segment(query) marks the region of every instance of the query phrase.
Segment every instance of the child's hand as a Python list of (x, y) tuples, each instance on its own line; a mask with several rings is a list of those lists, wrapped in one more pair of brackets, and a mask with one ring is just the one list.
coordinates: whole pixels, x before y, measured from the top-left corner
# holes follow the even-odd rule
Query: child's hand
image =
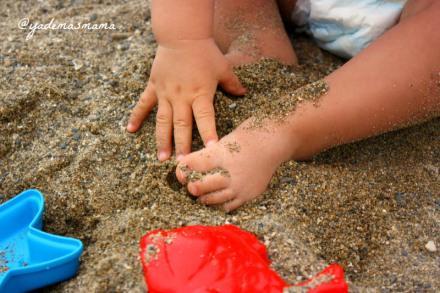
[(172, 131), (174, 128), (174, 138), (177, 157), (190, 153), (192, 137), (192, 118), (194, 114), (198, 129), (205, 145), (218, 140), (216, 130), (213, 97), (219, 82), (226, 91), (236, 95), (243, 95), (246, 91), (232, 70), (232, 66), (218, 48), (213, 39), (205, 39), (201, 40), (179, 41), (172, 44), (159, 45), (152, 68), (149, 81), (146, 88), (131, 115), (127, 128), (131, 132), (136, 132), (157, 102), (158, 108), (156, 119), (156, 134), (158, 157), (161, 161), (168, 159), (172, 152)]

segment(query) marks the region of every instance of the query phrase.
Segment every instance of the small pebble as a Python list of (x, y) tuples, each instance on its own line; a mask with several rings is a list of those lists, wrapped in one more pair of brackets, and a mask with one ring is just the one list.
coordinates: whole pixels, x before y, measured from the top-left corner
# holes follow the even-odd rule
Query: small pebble
[(296, 182), (295, 178), (286, 177), (282, 177), (280, 180), (282, 184), (287, 184), (296, 185), (297, 182)]
[(434, 176), (438, 176), (440, 172), (439, 173), (439, 168), (431, 164), (426, 164), (424, 167), (425, 170), (429, 173)]
[(435, 200), (435, 205), (436, 209), (440, 210), (440, 199), (436, 199), (438, 200)]
[(82, 61), (75, 59), (73, 61), (72, 59), (72, 63), (73, 65), (75, 70), (78, 70), (82, 68), (83, 66), (83, 65)]
[(72, 140), (79, 141), (81, 137), (79, 133), (75, 133), (72, 138), (74, 139)]
[(130, 45), (127, 43), (122, 43), (124, 44), (119, 44), (117, 45), (117, 49), (121, 51), (125, 51), (129, 49)]
[(98, 17), (96, 13), (94, 13), (90, 15), (89, 19), (91, 22), (96, 21)]
[(13, 66), (15, 64), (14, 60), (10, 59), (6, 59), (6, 57), (4, 61), (4, 66), (6, 67)]
[(427, 242), (425, 246), (426, 249), (431, 252), (436, 252), (437, 250), (436, 246), (434, 242), (434, 241), (431, 240)]
[(401, 192), (396, 192), (395, 197), (396, 201), (399, 206), (401, 206), (405, 205), (406, 199), (405, 193)]
[(234, 125), (232, 121), (230, 120), (226, 120), (225, 122), (226, 128), (233, 128)]
[(117, 87), (119, 83), (118, 82), (117, 80), (110, 80), (109, 82), (110, 86), (115, 87)]
[(126, 39), (131, 35), (128, 33), (114, 33), (111, 37), (113, 41), (117, 41)]

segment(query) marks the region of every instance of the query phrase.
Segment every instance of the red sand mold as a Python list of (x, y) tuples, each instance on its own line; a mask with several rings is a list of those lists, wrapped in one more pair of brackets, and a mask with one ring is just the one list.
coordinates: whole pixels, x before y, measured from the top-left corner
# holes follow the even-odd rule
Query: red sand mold
[[(148, 233), (141, 239), (140, 248), (145, 280), (147, 284), (149, 292), (252, 292), (281, 292), (290, 286), (280, 278), (277, 273), (270, 268), (270, 263), (265, 246), (252, 234), (232, 225), (222, 226), (189, 226), (168, 231), (156, 230)], [(303, 287), (310, 292), (347, 292), (347, 285), (344, 280), (344, 273), (340, 265), (331, 265), (315, 277), (293, 287)]]

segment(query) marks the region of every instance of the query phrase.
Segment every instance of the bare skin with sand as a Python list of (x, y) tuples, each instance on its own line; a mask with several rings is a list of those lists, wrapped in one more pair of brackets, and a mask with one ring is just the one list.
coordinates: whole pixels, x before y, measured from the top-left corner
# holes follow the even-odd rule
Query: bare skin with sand
[[(207, 204), (222, 204), (225, 210), (230, 211), (261, 194), (266, 188), (274, 172), (281, 163), (290, 160), (303, 160), (331, 147), (352, 142), (437, 116), (440, 109), (440, 62), (438, 33), (440, 4), (435, 1), (409, 1), (398, 23), (364, 51), (324, 79), (330, 89), (319, 101), (319, 108), (311, 102), (301, 101), (281, 125), (269, 117), (263, 124), (270, 132), (260, 129), (249, 129), (252, 118), (246, 121), (230, 134), (215, 143), (212, 108), (198, 113), (193, 104), (194, 114), (206, 146), (203, 150), (184, 156), (189, 148), (180, 146), (190, 144), (190, 139), (183, 142), (179, 139), (179, 132), (186, 133), (185, 137), (190, 138), (190, 114), (186, 115), (186, 129), (182, 130), (178, 123), (174, 123), (176, 149), (180, 165), (199, 172), (207, 172), (212, 169), (221, 168), (229, 172), (230, 178), (213, 174), (204, 176), (203, 180), (188, 183), (188, 191)], [(200, 28), (195, 24), (182, 28), (178, 37), (185, 36), (194, 37), (194, 47), (200, 38), (215, 39), (218, 44), (233, 65), (243, 62), (251, 62), (263, 57), (275, 57), (288, 64), (295, 64), (296, 58), (290, 45), (283, 41), (283, 29), (281, 21), (267, 25), (265, 17), (251, 17), (258, 15), (260, 6), (252, 1), (242, 1), (238, 4), (231, 1), (216, 1), (215, 12), (223, 17), (215, 22), (212, 13), (214, 1), (206, 1), (213, 3), (196, 12), (189, 9), (174, 9), (182, 17), (205, 16), (206, 23), (215, 23), (215, 27), (199, 33)], [(159, 104), (157, 134), (159, 159), (167, 159), (171, 154), (171, 140), (172, 118), (179, 114), (179, 109), (165, 117), (162, 113), (160, 99)], [(144, 95), (132, 115), (129, 130), (134, 132), (154, 105), (153, 97)], [(237, 4), (242, 8), (245, 32), (235, 29), (235, 34), (226, 29), (237, 10)], [(248, 35), (252, 45), (243, 50), (237, 44), (239, 38)], [(240, 152), (232, 155), (224, 146), (230, 143), (239, 144)], [(181, 183), (186, 183), (186, 175), (177, 167), (177, 177)], [(275, 1), (271, 10), (266, 8), (265, 13), (276, 13), (281, 20)], [(173, 8), (162, 1), (161, 8), (169, 12)], [(197, 118), (202, 112), (207, 124), (202, 125)], [(167, 119), (168, 123), (165, 128), (162, 122)], [(241, 41), (241, 47), (248, 43)], [(172, 22), (167, 29), (172, 30)], [(417, 62), (408, 62), (417, 58)], [(162, 39), (158, 36), (159, 45)], [(216, 80), (211, 78), (210, 84)], [(155, 12), (153, 5), (153, 20)]]

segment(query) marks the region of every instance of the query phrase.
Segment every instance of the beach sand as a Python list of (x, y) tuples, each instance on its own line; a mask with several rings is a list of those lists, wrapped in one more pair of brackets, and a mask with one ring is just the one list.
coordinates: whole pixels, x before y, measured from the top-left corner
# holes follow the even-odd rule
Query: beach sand
[[(161, 164), (156, 160), (154, 136), (154, 113), (137, 134), (130, 134), (125, 131), (127, 119), (147, 81), (155, 49), (147, 1), (70, 1), (67, 5), (60, 1), (29, 1), (1, 0), (0, 5), (0, 152), (0, 203), (28, 188), (39, 188), (46, 197), (45, 231), (80, 238), (85, 246), (78, 277), (47, 289), (56, 292), (141, 292), (145, 290), (138, 253), (138, 243), (141, 236), (152, 229), (165, 229), (194, 224), (218, 225), (230, 222), (254, 233), (267, 245), (273, 268), (289, 282), (295, 283), (316, 273), (327, 264), (337, 262), (345, 267), (352, 291), (374, 290), (397, 291), (440, 291), (440, 254), (424, 248), (429, 240), (440, 246), (440, 119), (325, 152), (309, 162), (288, 162), (279, 169), (268, 190), (262, 197), (230, 214), (198, 204), (175, 179), (173, 161)], [(250, 91), (244, 98), (234, 98), (219, 91), (215, 96), (219, 134), (225, 135), (246, 118), (258, 112), (273, 101), (299, 87), (318, 80), (341, 65), (342, 61), (318, 49), (310, 40), (299, 36), (293, 41), (302, 66), (290, 68), (268, 61), (238, 70), (241, 79)], [(114, 23), (118, 30), (74, 31), (38, 30), (31, 40), (25, 41), (28, 31), (18, 29), (18, 21), (27, 16), (32, 22), (49, 23), (52, 18), (57, 22)], [(194, 135), (194, 150), (201, 147), (200, 137)]]

